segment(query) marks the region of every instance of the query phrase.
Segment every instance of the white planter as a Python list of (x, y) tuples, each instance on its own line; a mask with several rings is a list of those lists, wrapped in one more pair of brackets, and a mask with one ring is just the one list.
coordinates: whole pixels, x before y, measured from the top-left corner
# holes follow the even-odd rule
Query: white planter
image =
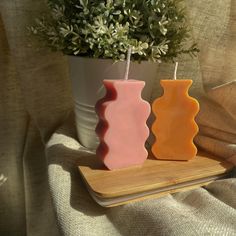
[[(98, 145), (99, 141), (95, 132), (95, 128), (98, 121), (94, 108), (96, 101), (106, 94), (102, 84), (103, 79), (123, 79), (125, 71), (126, 62), (118, 62), (114, 63), (113, 60), (107, 59), (97, 59), (69, 56), (70, 74), (74, 98), (77, 131), (79, 140), (81, 144), (91, 150), (95, 150)], [(153, 83), (157, 75), (157, 63), (146, 62), (138, 63), (137, 62), (132, 62), (130, 68), (129, 79), (144, 80), (146, 83), (142, 96), (145, 100), (150, 101)]]

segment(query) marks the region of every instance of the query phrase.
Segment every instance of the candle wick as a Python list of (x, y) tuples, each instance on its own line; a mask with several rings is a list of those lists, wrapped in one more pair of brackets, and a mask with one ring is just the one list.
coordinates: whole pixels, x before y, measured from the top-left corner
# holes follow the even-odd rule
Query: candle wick
[(130, 46), (127, 53), (127, 57), (126, 68), (125, 73), (124, 80), (128, 80), (129, 73), (130, 67), (131, 53), (132, 49), (131, 51), (131, 47)]
[(177, 74), (178, 66), (178, 62), (176, 62), (175, 67), (174, 76), (174, 80), (177, 80)]

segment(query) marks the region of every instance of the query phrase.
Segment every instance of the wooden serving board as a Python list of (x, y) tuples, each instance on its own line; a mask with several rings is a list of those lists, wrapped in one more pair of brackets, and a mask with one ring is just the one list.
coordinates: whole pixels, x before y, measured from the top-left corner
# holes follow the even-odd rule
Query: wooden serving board
[(187, 190), (199, 187), (207, 184), (217, 179), (224, 177), (233, 169), (233, 165), (221, 159), (209, 154), (199, 153), (196, 158), (190, 161), (164, 161), (155, 159), (151, 153), (143, 166), (138, 166), (119, 170), (111, 171), (107, 170), (101, 162), (93, 155), (85, 157), (78, 165), (79, 170), (86, 184), (88, 190), (95, 201), (102, 206), (106, 207), (110, 207), (150, 198), (157, 198), (169, 193), (173, 193)]

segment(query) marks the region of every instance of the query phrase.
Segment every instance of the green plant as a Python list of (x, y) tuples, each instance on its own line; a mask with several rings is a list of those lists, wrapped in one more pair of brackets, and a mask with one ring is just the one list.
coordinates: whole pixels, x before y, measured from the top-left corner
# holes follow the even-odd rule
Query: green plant
[(191, 46), (185, 46), (189, 38), (189, 30), (187, 25), (185, 12), (181, 5), (182, 0), (47, 0), (50, 12), (40, 19), (36, 19), (35, 25), (30, 28), (31, 32), (37, 36), (43, 41), (52, 49), (61, 51), (65, 54), (99, 58), (111, 58), (115, 60), (124, 60), (129, 47), (132, 47), (132, 60), (142, 60), (163, 61), (173, 60), (180, 54), (189, 54), (194, 55), (198, 50), (195, 44)]

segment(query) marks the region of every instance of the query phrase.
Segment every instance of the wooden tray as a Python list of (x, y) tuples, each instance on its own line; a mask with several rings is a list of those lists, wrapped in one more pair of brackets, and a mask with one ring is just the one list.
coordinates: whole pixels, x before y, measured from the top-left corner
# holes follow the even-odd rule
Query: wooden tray
[(107, 170), (99, 160), (93, 155), (85, 157), (78, 165), (79, 170), (86, 184), (88, 190), (95, 201), (102, 206), (107, 207), (111, 207), (145, 199), (161, 197), (166, 194), (178, 192), (196, 188), (200, 186), (203, 186), (219, 178), (226, 177), (229, 171), (233, 169), (233, 165), (212, 155), (204, 153), (199, 153), (196, 158), (190, 161), (164, 161), (155, 159), (151, 153), (143, 166), (134, 167), (113, 171)]

